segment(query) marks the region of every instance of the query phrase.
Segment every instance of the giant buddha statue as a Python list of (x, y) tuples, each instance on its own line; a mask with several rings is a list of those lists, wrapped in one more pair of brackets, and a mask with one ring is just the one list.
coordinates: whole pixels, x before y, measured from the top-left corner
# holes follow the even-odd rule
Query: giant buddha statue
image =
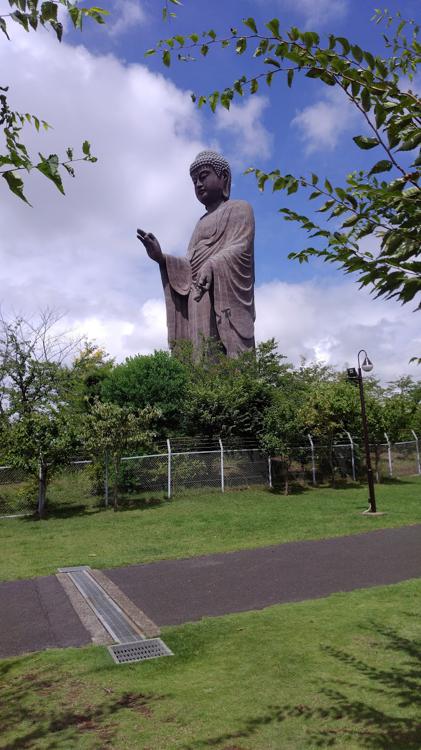
[(207, 210), (197, 223), (184, 258), (163, 253), (156, 236), (141, 229), (137, 229), (137, 237), (143, 244), (149, 256), (159, 264), (166, 303), (168, 338), (170, 347), (180, 339), (190, 340), (197, 351), (204, 337), (219, 340), (227, 356), (234, 357), (246, 350), (254, 347), (254, 219), (252, 207), (244, 200), (230, 200), (231, 176), (230, 166), (223, 156), (213, 151), (202, 151), (191, 164), (190, 171), (196, 196)]

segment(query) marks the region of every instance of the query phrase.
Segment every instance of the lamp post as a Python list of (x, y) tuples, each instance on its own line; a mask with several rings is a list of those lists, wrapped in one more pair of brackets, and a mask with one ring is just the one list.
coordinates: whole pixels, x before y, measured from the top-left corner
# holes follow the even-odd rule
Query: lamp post
[[(373, 369), (373, 365), (368, 356), (366, 351), (363, 349), (358, 352), (358, 372), (353, 368), (348, 368), (348, 376), (353, 379), (357, 378), (359, 389), (363, 430), (365, 449), (367, 478), (369, 491), (369, 506), (368, 513), (377, 513), (375, 495), (373, 473), (371, 463), (370, 449), (368, 431), (364, 392), (362, 371), (369, 372)], [(360, 362), (361, 355), (364, 355), (364, 361)]]
[[(352, 378), (357, 378), (358, 382), (360, 398), (363, 430), (365, 448), (367, 477), (369, 492), (369, 502), (370, 506), (368, 510), (369, 513), (377, 513), (376, 505), (373, 474), (371, 463), (370, 449), (368, 431), (364, 392), (362, 371), (369, 372), (373, 369), (373, 365), (368, 356), (366, 351), (363, 349), (358, 352), (358, 372), (355, 371), (355, 368), (349, 368), (348, 375)], [(364, 361), (360, 362), (361, 355), (364, 355)]]

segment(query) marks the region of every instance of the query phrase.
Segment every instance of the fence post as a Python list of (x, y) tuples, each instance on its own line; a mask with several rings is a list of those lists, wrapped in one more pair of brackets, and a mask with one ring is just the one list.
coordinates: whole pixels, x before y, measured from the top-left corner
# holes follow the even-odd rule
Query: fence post
[(223, 493), (225, 488), (224, 477), (224, 451), (222, 441), (220, 437), (219, 439), (220, 453), (220, 459), (221, 481), (221, 492)]
[(108, 451), (105, 451), (104, 458), (105, 463), (104, 482), (104, 504), (107, 509), (109, 502), (109, 456)]
[(417, 435), (414, 430), (411, 430), (412, 433), (415, 439), (416, 446), (417, 464), (417, 470), (420, 475), (421, 473), (421, 466), (420, 457), (419, 444), (419, 440)]
[(384, 434), (387, 442), (388, 450), (388, 457), (389, 471), (389, 475), (392, 479), (393, 475), (393, 468), (392, 455), (391, 444), (388, 437), (387, 433), (385, 432)]
[(353, 439), (351, 435), (348, 431), (345, 431), (345, 433), (348, 437), (350, 443), (351, 451), (351, 459), (352, 473), (352, 477), (354, 482), (356, 481), (355, 464), (354, 447), (354, 443)]
[(171, 486), (172, 482), (171, 469), (171, 446), (170, 441), (171, 440), (167, 439), (167, 449), (168, 457), (167, 478), (167, 495), (169, 500), (171, 497)]
[(314, 444), (312, 438), (310, 434), (308, 434), (308, 438), (310, 443), (311, 448), (312, 468), (312, 481), (313, 485), (316, 485), (316, 472), (315, 459)]
[(269, 488), (271, 489), (273, 488), (272, 477), (272, 461), (270, 455), (268, 458), (268, 472)]

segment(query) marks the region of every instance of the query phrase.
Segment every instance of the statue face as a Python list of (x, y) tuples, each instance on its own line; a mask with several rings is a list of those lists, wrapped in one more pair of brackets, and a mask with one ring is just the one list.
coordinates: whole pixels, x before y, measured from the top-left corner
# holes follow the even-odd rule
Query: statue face
[(212, 167), (206, 165), (193, 172), (192, 177), (196, 196), (201, 203), (207, 207), (219, 202), (224, 199), (224, 190), (227, 180), (227, 176), (223, 171), (219, 178)]

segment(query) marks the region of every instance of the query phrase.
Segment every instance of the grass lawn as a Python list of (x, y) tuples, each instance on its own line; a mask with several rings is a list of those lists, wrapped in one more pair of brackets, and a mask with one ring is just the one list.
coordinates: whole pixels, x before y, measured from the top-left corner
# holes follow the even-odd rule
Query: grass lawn
[(418, 750), (421, 746), (420, 700), (421, 692), (421, 581), (409, 581), (394, 586), (367, 589), (307, 602), (276, 606), (260, 611), (211, 619), (163, 630), (163, 637), (176, 656), (133, 665), (114, 666), (105, 648), (95, 647), (44, 652), (0, 662), (0, 747), (4, 750), (108, 750), (314, 750), (318, 748), (404, 750)]
[(0, 580), (7, 580), (55, 573), (58, 567), (85, 564), (98, 568), (256, 547), (296, 540), (314, 539), (357, 533), (379, 528), (386, 528), (421, 523), (421, 478), (417, 477), (383, 484), (376, 487), (378, 509), (387, 512), (384, 516), (368, 518), (360, 514), (367, 506), (367, 487), (350, 486), (342, 489), (321, 488), (307, 489), (288, 497), (265, 490), (253, 490), (186, 494), (171, 501), (151, 500), (117, 512), (80, 505), (71, 505), (40, 522), (30, 517), (0, 520), (1, 551)]

